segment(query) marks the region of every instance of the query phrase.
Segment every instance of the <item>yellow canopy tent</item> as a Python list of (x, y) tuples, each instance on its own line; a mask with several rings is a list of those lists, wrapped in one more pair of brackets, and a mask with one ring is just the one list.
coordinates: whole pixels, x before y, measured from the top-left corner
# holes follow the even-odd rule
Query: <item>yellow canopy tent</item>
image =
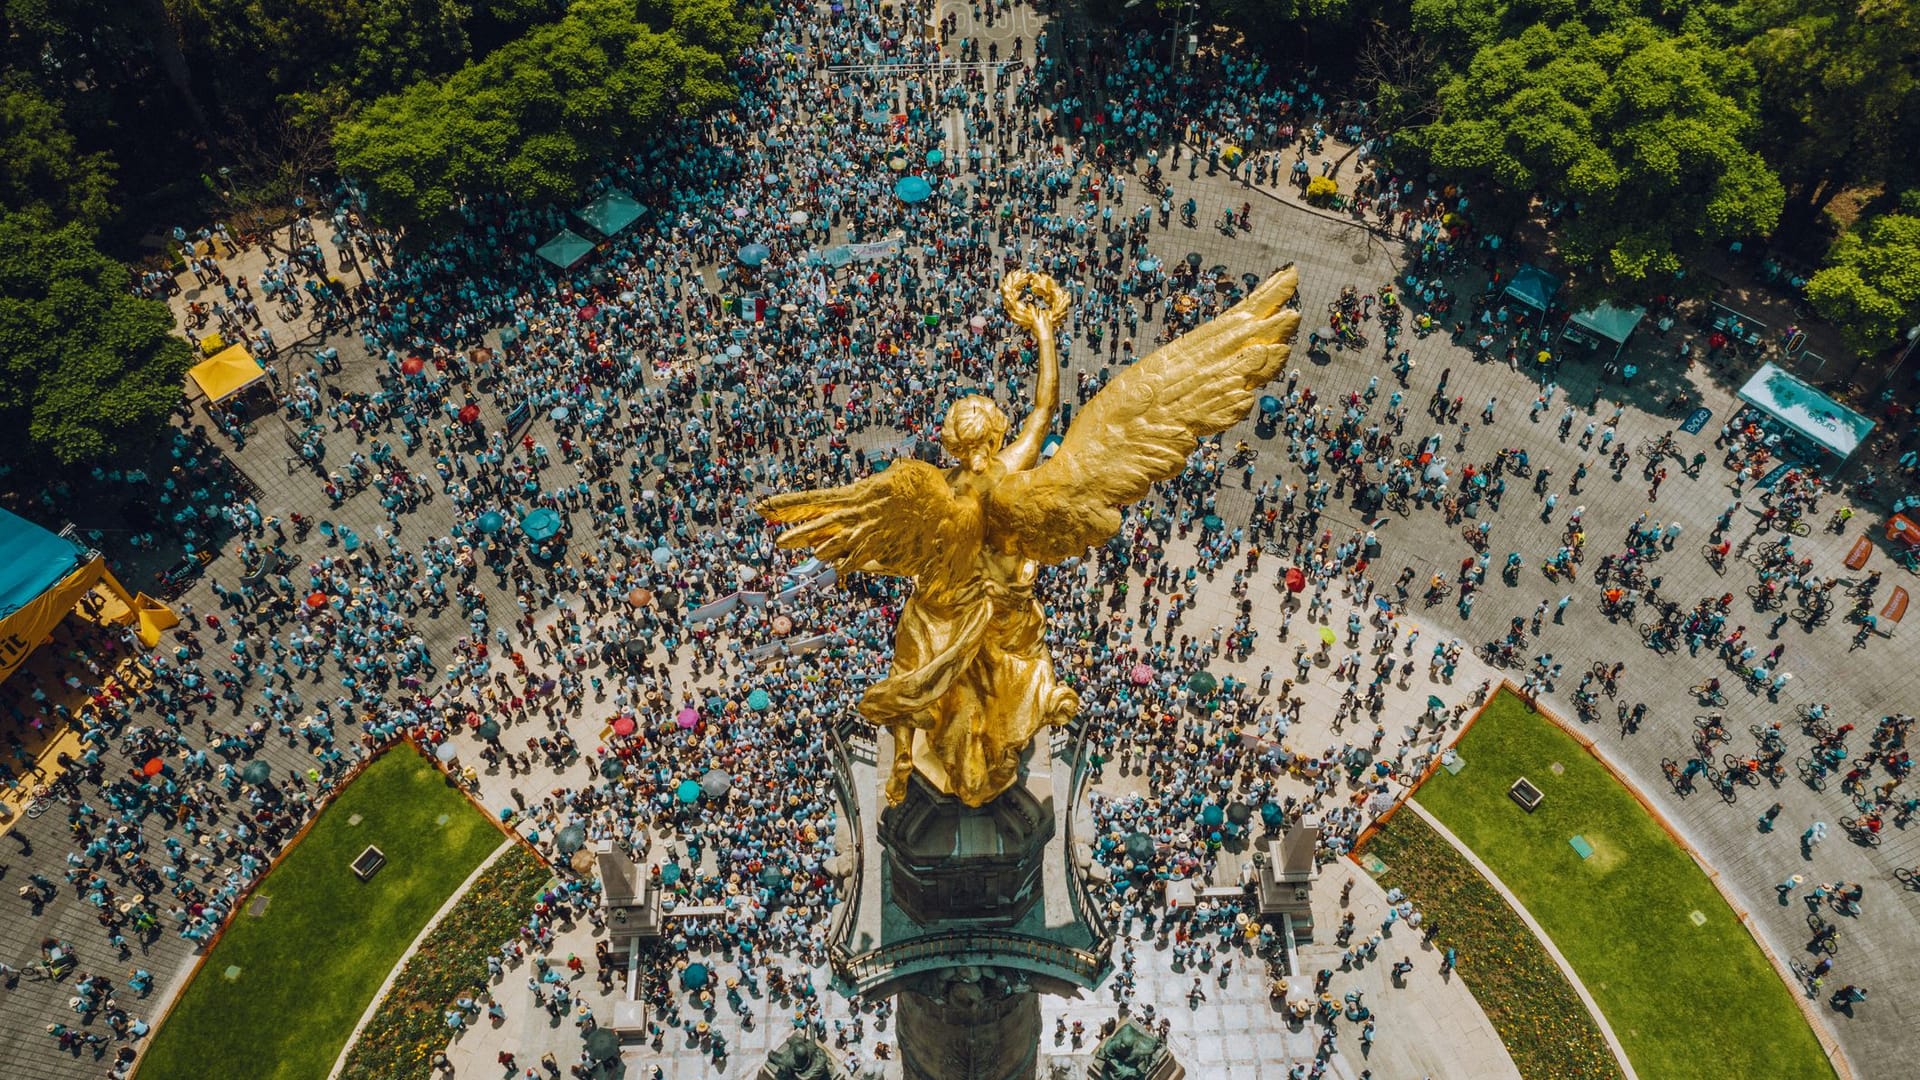
[[(133, 621), (136, 601), (107, 568), (104, 558), (77, 543), (0, 509), (0, 681), (4, 680), (46, 639), (52, 628), (83, 602), (92, 617)], [(97, 587), (119, 602), (114, 612), (108, 614), (106, 597), (91, 595)]]
[(234, 395), (266, 377), (261, 364), (250, 355), (244, 345), (235, 344), (190, 369), (188, 374), (210, 401), (217, 403)]
[(176, 613), (162, 602), (154, 599), (143, 592), (134, 597), (132, 608), (137, 620), (137, 634), (141, 642), (149, 648), (156, 646), (160, 640), (162, 632), (177, 625), (180, 620)]

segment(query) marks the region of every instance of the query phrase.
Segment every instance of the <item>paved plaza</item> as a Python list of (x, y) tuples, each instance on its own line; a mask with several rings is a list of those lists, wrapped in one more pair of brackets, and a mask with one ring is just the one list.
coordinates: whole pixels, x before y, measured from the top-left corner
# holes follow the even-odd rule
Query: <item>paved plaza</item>
[[(1717, 675), (1728, 685), (1727, 725), (1735, 748), (1749, 746), (1748, 725), (1784, 721), (1790, 760), (1811, 748), (1795, 717), (1800, 706), (1823, 701), (1861, 744), (1879, 717), (1920, 703), (1920, 666), (1897, 625), (1855, 649), (1847, 622), (1768, 629), (1776, 613), (1755, 611), (1743, 596), (1755, 573), (1739, 558), (1717, 572), (1700, 553), (1717, 517), (1738, 499), (1730, 539), (1752, 531), (1761, 505), (1752, 485), (1736, 494), (1713, 437), (1739, 407), (1732, 390), (1745, 373), (1679, 367), (1673, 340), (1644, 329), (1628, 355), (1642, 368), (1633, 386), (1601, 382), (1600, 361), (1574, 357), (1555, 370), (1552, 405), (1530, 416), (1541, 382), (1496, 360), (1479, 362), (1444, 332), (1400, 339), (1414, 365), (1403, 392), (1377, 347), (1309, 356), (1304, 339), (1347, 285), (1369, 294), (1401, 273), (1401, 243), (1336, 214), (1302, 205), (1291, 187), (1249, 188), (1223, 170), (1188, 178), (1184, 159), (1173, 182), (1200, 205), (1197, 226), (1154, 221), (1146, 240), (1153, 256), (1172, 265), (1197, 252), (1203, 264), (1263, 276), (1288, 263), (1299, 267), (1302, 339), (1288, 368), (1326, 404), (1371, 391), (1368, 416), (1378, 419), (1397, 390), (1409, 415), (1399, 442), (1438, 433), (1453, 463), (1487, 462), (1502, 448), (1525, 448), (1546, 491), (1516, 479), (1490, 523), (1490, 551), (1523, 553), (1526, 567), (1511, 586), (1493, 568), (1470, 615), (1451, 601), (1423, 607), (1419, 585), (1435, 575), (1451, 580), (1473, 549), (1436, 509), (1406, 509), (1370, 519), (1345, 498), (1330, 498), (1319, 522), (1336, 536), (1372, 530), (1384, 550), (1369, 570), (1383, 597), (1404, 566), (1417, 583), (1394, 617), (1401, 638), (1419, 631), (1413, 674), (1388, 688), (1379, 755), (1417, 773), (1437, 736), (1415, 730), (1432, 694), (1451, 711), (1500, 674), (1471, 656), (1475, 647), (1570, 595), (1530, 636), (1526, 655), (1551, 654), (1563, 670), (1541, 703), (1571, 718), (1573, 689), (1592, 664), (1625, 663), (1616, 702), (1649, 710), (1637, 733), (1623, 734), (1608, 699), (1588, 733), (1694, 849), (1747, 913), (1759, 938), (1779, 960), (1806, 957), (1806, 907), (1779, 901), (1775, 886), (1787, 875), (1864, 884), (1860, 913), (1839, 919), (1843, 944), (1830, 984), (1857, 983), (1872, 995), (1848, 1015), (1810, 1003), (1860, 1077), (1906, 1076), (1920, 1048), (1920, 979), (1901, 960), (1920, 915), (1920, 893), (1896, 883), (1893, 869), (1920, 864), (1920, 829), (1887, 828), (1878, 848), (1849, 843), (1837, 821), (1858, 811), (1835, 784), (1817, 792), (1796, 780), (1740, 790), (1731, 805), (1706, 788), (1682, 799), (1662, 777), (1660, 760), (1687, 758), (1699, 708), (1687, 688)], [(1341, 1022), (1331, 1077), (1484, 1078), (1517, 1075), (1482, 1011), (1411, 937), (1384, 945), (1379, 961), (1336, 977), (1334, 991), (1360, 990), (1378, 1017), (1377, 1042), (1363, 1056), (1354, 1023)], [(1141, 941), (1136, 999), (1171, 1017), (1172, 1045), (1194, 1078), (1278, 1080), (1315, 1055), (1319, 1026), (1290, 1024), (1270, 1001), (1263, 963), (1237, 954), (1231, 974), (1188, 969)], [(1634, 620), (1604, 618), (1590, 569), (1642, 514), (1683, 526), (1679, 540), (1652, 565), (1661, 595), (1683, 605), (1732, 592), (1728, 623), (1785, 652), (1778, 669), (1795, 675), (1777, 700), (1747, 691), (1709, 649), (1658, 655), (1644, 646)], [(1259, 641), (1247, 660), (1213, 657), (1206, 670), (1257, 687), (1264, 667), (1288, 679), (1298, 644), (1318, 652), (1320, 625), (1343, 637), (1292, 691), (1306, 702), (1285, 743), (1305, 756), (1370, 740), (1372, 718), (1333, 723), (1345, 684), (1333, 678), (1350, 612), (1359, 612), (1371, 639), (1377, 609), (1336, 589), (1317, 620), (1298, 610), (1282, 637), (1285, 555), (1270, 550), (1243, 590)], [(20, 967), (49, 936), (79, 943), (85, 967), (116, 976), (137, 965), (157, 976), (151, 996), (123, 991), (122, 1006), (151, 1021), (180, 988), (197, 955), (172, 927), (122, 960), (106, 949), (92, 904), (66, 888), (0, 922), (0, 958)], [(372, 489), (332, 506), (267, 416), (242, 448), (215, 436), (260, 492), (260, 507), (283, 518), (296, 510), (373, 539), (392, 526)], [(25, 975), (0, 994), (0, 1074), (50, 1080), (100, 1076), (112, 1058), (58, 1051), (47, 1025), (77, 1022), (66, 985)], [(579, 1027), (532, 1004), (520, 970), (495, 983), (507, 1020), (473, 1027), (447, 1048), (458, 1077), (503, 1076), (495, 1055), (509, 1049), (523, 1070), (549, 1051), (565, 1066), (579, 1054)], [(761, 991), (748, 996), (751, 1030), (722, 1005), (713, 1021), (734, 1050), (721, 1066), (675, 1032), (661, 1053), (628, 1045), (628, 1076), (742, 1076), (791, 1031), (793, 1008)], [(1629, 447), (1675, 428), (1660, 404), (1683, 386), (1714, 414), (1699, 435), (1676, 434), (1681, 459), (1708, 455), (1697, 478), (1676, 468), (1651, 499), (1637, 460), (1617, 475), (1578, 443), (1581, 428), (1622, 408), (1618, 438)], [(1228, 468), (1214, 511), (1232, 527), (1254, 516), (1254, 489), (1271, 479), (1307, 483), (1287, 432), (1263, 432), (1250, 421), (1221, 437), (1224, 449), (1245, 440), (1257, 453), (1250, 487)], [(16, 822), (1, 845), (9, 886), (66, 870), (67, 824), (58, 812)], [(541, 759), (531, 775), (479, 769), (477, 800), (489, 809), (534, 802), (555, 786), (593, 784), (592, 753), (557, 771)], [(1202, 639), (1241, 616), (1232, 560), (1193, 584), (1181, 632)], [(1112, 985), (1076, 1000), (1044, 999), (1043, 1059), (1085, 1060), (1052, 1036), (1058, 1018), (1094, 1029), (1117, 1012)], [(1314, 901), (1322, 926), (1338, 924), (1338, 887), (1351, 877), (1359, 924), (1378, 919), (1386, 901), (1370, 879), (1346, 860), (1330, 863)], [(592, 694), (578, 716), (507, 721), (509, 746), (562, 729), (591, 751), (615, 706)], [(958, 17), (954, 38), (1031, 47), (1044, 21), (1024, 5), (988, 28), (949, 0), (934, 15)], [(1838, 501), (1823, 499), (1812, 535), (1793, 542), (1821, 574), (1857, 578), (1841, 564), (1853, 540), (1879, 520), (1863, 510), (1844, 536), (1817, 530)], [(751, 669), (732, 660), (708, 671), (690, 648), (669, 664), (672, 689), (698, 696), (727, 691)], [(383, 364), (353, 335), (337, 336), (342, 368), (323, 381), (342, 394), (374, 392)], [(451, 532), (462, 514), (451, 499), (437, 498), (402, 516), (395, 543), (414, 547)], [(1547, 580), (1540, 570), (1581, 505), (1589, 552), (1577, 582)], [(415, 621), (425, 645), (442, 664), (471, 629), (457, 606)], [(211, 586), (241, 577), (230, 547), (182, 600), (200, 613), (224, 611)], [(287, 379), (319, 343), (299, 319), (273, 322)], [(304, 772), (314, 759), (301, 739), (273, 737), (257, 753), (281, 774)], [(1470, 429), (1436, 423), (1421, 411), (1445, 372), (1447, 397), (1464, 397)], [(513, 590), (484, 572), (478, 581), (493, 627), (519, 619)], [(1096, 789), (1105, 796), (1156, 796), (1142, 773), (1111, 764)], [(1426, 651), (1454, 639), (1467, 654), (1450, 681), (1429, 674)], [(872, 1065), (891, 1028), (868, 1014), (852, 1053)], [(591, 956), (596, 936), (585, 923), (562, 930), (552, 954)], [(1072, 350), (1063, 387), (1112, 366), (1083, 346)], [(578, 997), (603, 1019), (623, 989), (600, 990), (586, 975)], [(879, 427), (847, 436), (856, 450), (893, 448), (902, 433)], [(1338, 966), (1330, 935), (1301, 952), (1302, 971)], [(532, 418), (527, 438), (552, 448), (569, 432), (543, 413)], [(814, 967), (829, 1024), (855, 1015)], [(342, 553), (317, 534), (291, 548), (304, 564)], [(1214, 867), (1211, 885), (1238, 885), (1246, 868), (1231, 851)], [(1228, 235), (1208, 223), (1249, 201), (1251, 224)], [(1406, 951), (1416, 963), (1404, 989), (1388, 985), (1386, 965)], [(1863, 571), (1882, 570), (1889, 586), (1917, 583), (1876, 551)], [(226, 260), (231, 270), (256, 276), (269, 255), (258, 248)], [(589, 475), (556, 457), (542, 482), (549, 487)], [(1171, 565), (1195, 565), (1195, 542), (1182, 536), (1167, 544)], [(1828, 840), (1803, 852), (1800, 833), (1815, 821), (1829, 824)], [(1276, 793), (1309, 797), (1312, 783), (1290, 775)], [(487, 427), (503, 423), (499, 403), (477, 394)], [(1469, 269), (1455, 287), (1463, 306), (1482, 278)], [(240, 727), (249, 714), (222, 704), (218, 726)], [(1555, 434), (1565, 406), (1577, 409), (1571, 438)], [(965, 154), (964, 126), (955, 120), (948, 153)], [(1755, 824), (1773, 802), (1782, 806), (1771, 832)], [(1137, 345), (1144, 354), (1159, 323), (1142, 321)], [(1604, 912), (1626, 934), (1632, 934), (1632, 912)], [(1353, 149), (1330, 139), (1324, 157), (1341, 160)], [(430, 454), (421, 450), (409, 467), (431, 473)], [(1583, 463), (1589, 471), (1577, 494), (1567, 484)], [(1196, 976), (1208, 998), (1188, 1007)], [(703, 286), (717, 288), (716, 266), (706, 265)], [(1672, 978), (1685, 978), (1686, 957), (1675, 957)], [(125, 750), (105, 749), (117, 769)], [(317, 240), (339, 266), (332, 241)]]

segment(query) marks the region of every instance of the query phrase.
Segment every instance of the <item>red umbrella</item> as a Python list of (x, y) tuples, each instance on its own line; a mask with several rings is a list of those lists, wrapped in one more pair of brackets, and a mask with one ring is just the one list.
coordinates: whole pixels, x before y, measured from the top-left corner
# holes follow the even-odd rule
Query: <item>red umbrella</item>
[(402, 372), (407, 375), (418, 375), (424, 368), (424, 361), (415, 355), (404, 360), (401, 365)]
[(1286, 586), (1289, 592), (1296, 593), (1302, 592), (1305, 587), (1305, 580), (1303, 572), (1297, 568), (1290, 568), (1286, 571), (1285, 578)]
[(164, 761), (160, 758), (156, 757), (147, 761), (143, 767), (143, 773), (147, 776), (153, 776), (158, 774), (164, 770)]
[(328, 596), (320, 592), (316, 592), (307, 597), (306, 602), (309, 607), (317, 609), (325, 606), (328, 601)]
[(479, 409), (476, 405), (468, 404), (460, 409), (457, 415), (460, 422), (466, 424), (473, 424), (478, 420), (480, 413)]
[(618, 717), (613, 721), (612, 728), (615, 734), (621, 736), (628, 736), (633, 734), (636, 728), (636, 722), (629, 716), (623, 715)]

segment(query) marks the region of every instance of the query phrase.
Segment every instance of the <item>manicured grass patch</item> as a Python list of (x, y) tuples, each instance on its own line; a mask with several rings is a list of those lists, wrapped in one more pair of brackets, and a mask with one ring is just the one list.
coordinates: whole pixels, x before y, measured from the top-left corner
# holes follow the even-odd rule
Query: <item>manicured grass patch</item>
[[(1574, 739), (1509, 693), (1499, 694), (1458, 745), (1467, 767), (1457, 775), (1438, 772), (1417, 792), (1418, 801), (1493, 869), (1539, 922), (1598, 1002), (1640, 1076), (1667, 1079), (1832, 1076), (1820, 1047), (1789, 991), (1707, 877), (1626, 789)], [(1507, 787), (1522, 775), (1545, 794), (1544, 803), (1530, 815), (1508, 798)], [(1578, 834), (1594, 851), (1583, 860), (1569, 841)]]
[(490, 981), (485, 959), (519, 930), (531, 913), (539, 891), (552, 877), (548, 867), (524, 846), (517, 845), (485, 870), (471, 889), (425, 939), (403, 969), (350, 1052), (342, 1074), (343, 1080), (425, 1080), (433, 1074), (428, 1064), (434, 1051), (446, 1047), (451, 1034), (444, 1022), (445, 1009), (463, 993), (477, 995)]
[(1411, 812), (1401, 811), (1373, 836), (1365, 850), (1388, 864), (1388, 872), (1379, 878), (1384, 885), (1401, 887), (1438, 928), (1435, 946), (1457, 950), (1457, 971), (1498, 1032), (1525, 1080), (1597, 1080), (1622, 1076), (1598, 1028), (1570, 984), (1519, 916), (1458, 851)]
[[(336, 797), (305, 836), (262, 883), (256, 895), (271, 898), (263, 917), (239, 914), (158, 1031), (140, 1066), (141, 1080), (204, 1080), (242, 1075), (257, 1080), (317, 1080), (326, 1076), (354, 1026), (393, 966), (436, 910), (503, 839), (499, 831), (429, 764), (404, 745), (376, 761)], [(383, 850), (388, 863), (367, 883), (355, 877), (348, 865), (369, 843)], [(232, 967), (240, 968), (236, 978), (222, 977)]]

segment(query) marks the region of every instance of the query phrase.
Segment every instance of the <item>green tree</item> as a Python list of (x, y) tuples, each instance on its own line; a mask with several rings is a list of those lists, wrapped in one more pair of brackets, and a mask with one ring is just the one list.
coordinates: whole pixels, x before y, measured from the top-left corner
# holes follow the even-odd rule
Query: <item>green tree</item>
[(1920, 321), (1920, 218), (1911, 211), (1920, 211), (1920, 199), (1913, 192), (1904, 201), (1907, 211), (1870, 217), (1834, 241), (1825, 265), (1810, 278), (1805, 290), (1817, 312), (1840, 328), (1851, 346), (1862, 353), (1874, 353), (1895, 342), (1909, 328)]
[(53, 220), (79, 220), (92, 229), (101, 226), (112, 215), (113, 163), (105, 152), (83, 153), (64, 122), (60, 107), (17, 76), (0, 90), (0, 207), (43, 210)]
[(1518, 210), (1538, 197), (1564, 204), (1568, 212), (1558, 229), (1558, 243), (1572, 262), (1593, 264), (1605, 278), (1632, 281), (1679, 270), (1684, 257), (1729, 238), (1766, 233), (1777, 222), (1784, 196), (1779, 180), (1748, 144), (1754, 128), (1752, 74), (1741, 60), (1686, 36), (1672, 36), (1644, 21), (1596, 34), (1576, 22), (1552, 29), (1537, 24), (1515, 38), (1480, 49), (1467, 70), (1449, 80), (1439, 93), (1440, 119), (1409, 133), (1409, 139), (1447, 179), (1471, 182)]
[(463, 196), (498, 192), (533, 202), (569, 198), (607, 161), (631, 149), (640, 137), (666, 119), (693, 115), (731, 97), (726, 60), (751, 39), (752, 25), (718, 0), (686, 0), (637, 10), (632, 0), (579, 0), (563, 19), (537, 28), (443, 81), (426, 80), (375, 102), (334, 131), (339, 166), (363, 184), (376, 215), (389, 223), (438, 229), (453, 226)]
[(1882, 180), (1901, 186), (1920, 178), (1910, 149), (1920, 137), (1920, 7), (1909, 0), (1752, 0), (1743, 11), (1751, 37), (1741, 49), (1758, 73), (1766, 122), (1761, 129), (1762, 143), (1805, 208), (1817, 212), (1849, 185)]
[(166, 0), (204, 82), (214, 88), (224, 109), (239, 119), (263, 115), (280, 100), (289, 100), (309, 115), (328, 118), (344, 114), (363, 102), (459, 66), (469, 57), (465, 26), (470, 10), (457, 0)]
[(8, 441), (6, 455), (23, 459), (42, 453), (66, 464), (116, 457), (156, 436), (182, 393), (181, 378), (193, 360), (190, 346), (172, 333), (174, 320), (166, 303), (132, 296), (127, 269), (95, 248), (91, 231), (78, 221), (56, 226), (42, 210), (9, 212), (0, 217), (0, 356), (0, 421), (26, 437)]

